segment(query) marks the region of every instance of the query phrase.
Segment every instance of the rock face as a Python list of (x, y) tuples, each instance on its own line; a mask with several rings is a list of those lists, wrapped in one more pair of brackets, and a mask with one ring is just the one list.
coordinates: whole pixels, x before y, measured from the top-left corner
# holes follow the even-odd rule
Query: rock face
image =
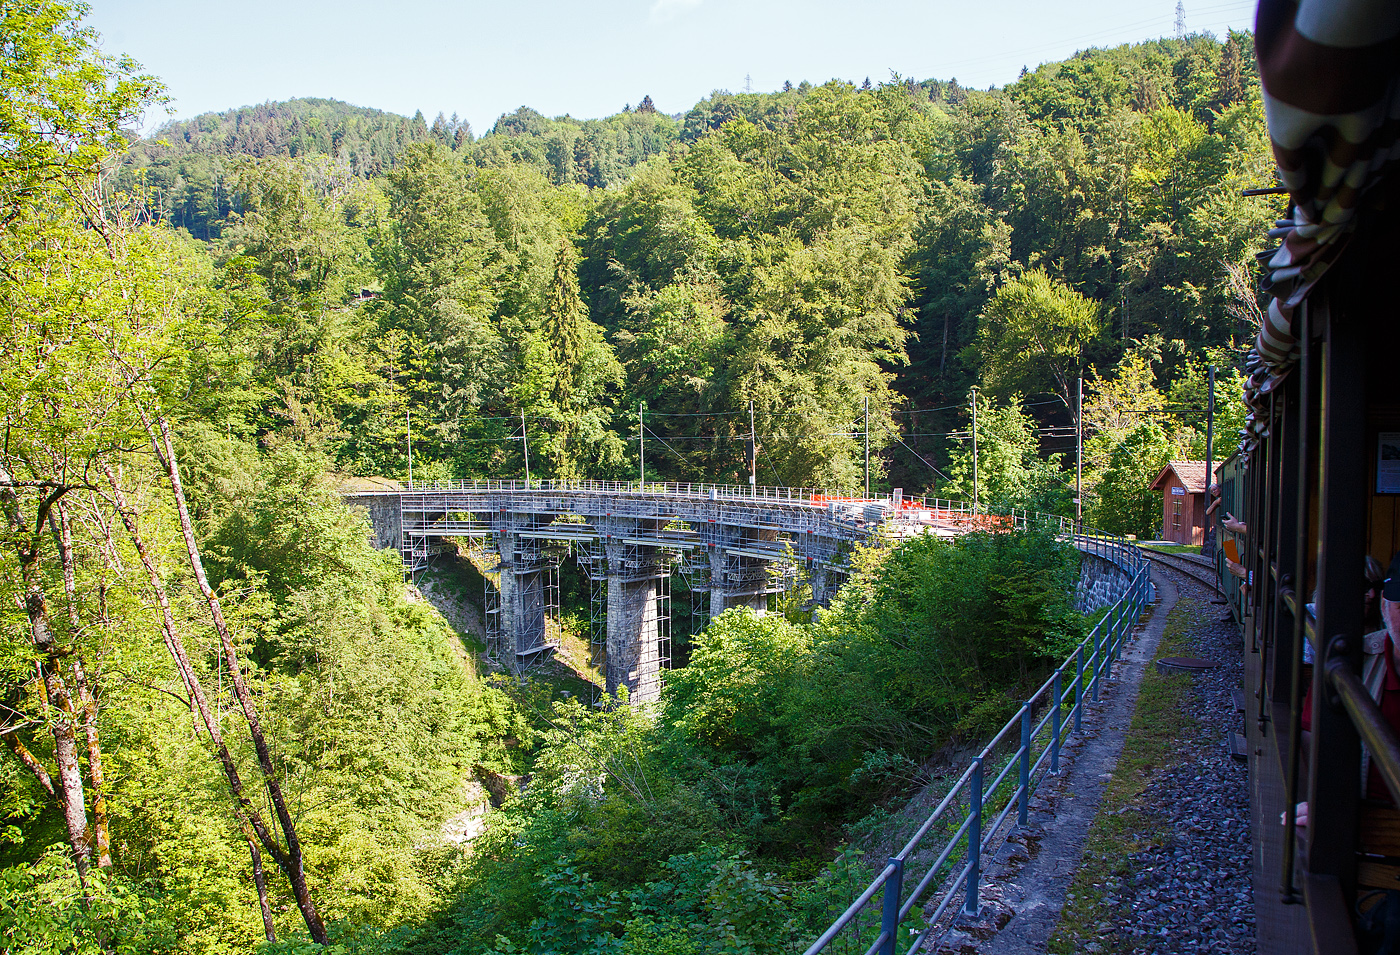
[(485, 786), (475, 780), (469, 780), (465, 785), (467, 793), (467, 808), (446, 820), (442, 825), (441, 837), (444, 842), (455, 845), (462, 845), (473, 840), (484, 831), (487, 817), (493, 808), (490, 794)]

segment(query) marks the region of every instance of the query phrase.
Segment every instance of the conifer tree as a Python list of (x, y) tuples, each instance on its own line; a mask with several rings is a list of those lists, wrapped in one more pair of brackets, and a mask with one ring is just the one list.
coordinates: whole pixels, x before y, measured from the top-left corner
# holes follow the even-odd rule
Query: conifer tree
[(555, 261), (553, 277), (547, 294), (545, 331), (556, 370), (552, 394), (553, 403), (560, 408), (567, 407), (575, 391), (583, 371), (584, 353), (584, 326), (588, 321), (587, 308), (580, 295), (577, 271), (577, 256), (571, 241), (561, 238)]

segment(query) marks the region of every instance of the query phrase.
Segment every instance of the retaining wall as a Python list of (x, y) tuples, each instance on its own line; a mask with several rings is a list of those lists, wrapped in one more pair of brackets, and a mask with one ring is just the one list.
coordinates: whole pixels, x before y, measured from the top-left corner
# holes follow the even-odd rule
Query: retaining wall
[(376, 548), (400, 551), (402, 544), (402, 528), (400, 494), (395, 492), (382, 494), (357, 494), (351, 504), (356, 507), (363, 508), (371, 523), (373, 530), (373, 537)]
[(1081, 568), (1079, 581), (1076, 590), (1076, 608), (1081, 613), (1090, 613), (1104, 607), (1112, 606), (1131, 588), (1135, 569), (1118, 559), (1084, 551), (1081, 555)]

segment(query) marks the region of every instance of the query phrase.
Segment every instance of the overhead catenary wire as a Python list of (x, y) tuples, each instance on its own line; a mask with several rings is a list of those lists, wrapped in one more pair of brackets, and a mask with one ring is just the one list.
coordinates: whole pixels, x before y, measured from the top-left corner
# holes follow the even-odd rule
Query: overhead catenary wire
[(952, 479), (936, 467), (901, 439), (899, 436), (889, 429), (888, 425), (881, 422), (888, 433), (902, 446), (927, 466), (937, 475), (945, 481), (951, 483)]
[[(757, 459), (760, 453), (774, 480), (783, 487), (776, 462), (761, 443), (776, 442), (809, 441), (822, 438), (869, 439), (868, 423), (863, 430), (758, 433), (750, 416), (750, 433), (710, 434), (662, 434), (646, 425), (644, 414), (659, 418), (709, 418), (718, 422), (747, 412), (691, 413), (654, 412), (641, 406), (637, 409), (639, 426), (635, 438), (623, 438), (629, 442), (635, 439), (639, 444), (639, 470), (643, 465), (644, 442), (648, 436), (661, 444), (685, 470), (701, 474), (710, 469), (690, 458), (678, 445), (684, 442), (732, 443), (742, 441), (749, 444), (751, 479), (756, 484)], [(472, 419), (472, 424), (514, 420), (518, 426), (514, 434), (453, 438), (456, 444), (485, 444), (520, 441), (528, 470), (528, 432), (530, 423), (564, 426), (569, 423), (551, 415), (528, 415), (523, 412), (510, 416), (488, 416)], [(963, 441), (974, 436), (970, 429), (905, 433), (892, 427), (887, 419), (882, 418), (880, 424), (894, 441), (943, 481), (951, 481), (950, 477), (907, 442), (916, 438), (939, 438), (952, 441)], [(1051, 425), (1028, 429), (1045, 450), (1056, 448), (1054, 442), (1074, 438), (1077, 430), (1071, 426)], [(1115, 413), (1169, 416), (1203, 414), (1207, 409), (1187, 408), (1114, 409)], [(966, 406), (949, 406), (907, 409), (886, 409), (889, 415), (901, 414), (907, 416), (953, 410)], [(796, 411), (770, 413), (769, 419), (820, 419), (826, 415)], [(1021, 407), (1061, 404), (1058, 398), (1025, 403)], [(1125, 441), (1119, 439), (1109, 450), (1110, 454), (1122, 447)], [(1065, 485), (1071, 484), (1063, 475), (1053, 475)]]
[(656, 440), (669, 450), (688, 466), (698, 471), (703, 471), (700, 467), (694, 464), (684, 453), (670, 445), (666, 439), (658, 435), (649, 428), (644, 429)]

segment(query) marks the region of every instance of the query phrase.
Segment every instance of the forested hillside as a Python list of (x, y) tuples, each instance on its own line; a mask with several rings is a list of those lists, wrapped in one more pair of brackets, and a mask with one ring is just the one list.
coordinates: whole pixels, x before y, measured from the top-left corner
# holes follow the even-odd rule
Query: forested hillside
[[(942, 746), (978, 736), (1083, 628), (1071, 605), (1076, 557), (1037, 532), (920, 541), (859, 555), (854, 578), (824, 615), (727, 613), (698, 637), (655, 712), (561, 704), (544, 687), (481, 675), (473, 649), (427, 606), (336, 493), (347, 476), (407, 477), (411, 441), (414, 479), (523, 476), (526, 451), (534, 477), (629, 479), (637, 473), (640, 412), (651, 478), (799, 485), (860, 486), (867, 400), (875, 486), (970, 494), (969, 403), (977, 402), (981, 493), (995, 504), (1066, 509), (1074, 470), (1061, 441), (1077, 377), (1085, 376), (1089, 517), (1111, 530), (1150, 530), (1148, 479), (1166, 458), (1200, 447), (1205, 367), (1221, 368), (1221, 434), (1230, 434), (1237, 346), (1258, 311), (1248, 266), (1276, 209), (1240, 190), (1272, 182), (1249, 36), (1199, 36), (1083, 53), (984, 92), (941, 81), (799, 84), (770, 94), (715, 94), (674, 119), (647, 99), (603, 120), (550, 119), (523, 107), (478, 139), (459, 121), (409, 119), (328, 100), (299, 100), (202, 117), (133, 143), (129, 126), (162, 92), (133, 62), (104, 55), (75, 5), (42, 0), (0, 8), (0, 379), (6, 437), (0, 447), (0, 739), (0, 937), (7, 952), (239, 952), (336, 942), (349, 951), (703, 952), (800, 950), (861, 878), (860, 835), (928, 777)], [(503, 806), (470, 845), (444, 836), (486, 780)]]
[(476, 145), (470, 123), (439, 113), (430, 126), (420, 112), (410, 118), (328, 99), (306, 98), (242, 108), (166, 124), (149, 138), (136, 142), (126, 154), (116, 181), (119, 189), (141, 192), (156, 215), (206, 241), (218, 239), (229, 216), (242, 211), (242, 195), (232, 174), (240, 158), (331, 156), (354, 177), (380, 178), (392, 168), (400, 152), (413, 143), (429, 142), (489, 164), (529, 164), (547, 175), (554, 184), (579, 181), (600, 188), (620, 180), (638, 163), (660, 152), (675, 139), (677, 127), (644, 97), (639, 106), (605, 120), (548, 119), (527, 106), (500, 118), (482, 142)]
[(289, 426), (313, 434), (341, 471), (403, 475), (409, 412), (422, 477), (521, 474), (524, 430), (546, 476), (622, 477), (635, 471), (638, 404), (653, 442), (653, 474), (685, 480), (746, 480), (748, 404), (754, 402), (762, 483), (855, 486), (868, 396), (878, 484), (970, 494), (965, 448), (970, 387), (981, 385), (1005, 472), (985, 482), (1002, 503), (1068, 507), (1067, 456), (1076, 378), (1087, 378), (1088, 481), (1091, 513), (1110, 529), (1148, 534), (1150, 507), (1137, 488), (1166, 457), (1200, 452), (1206, 365), (1221, 367), (1225, 436), (1233, 435), (1236, 345), (1249, 334), (1258, 312), (1248, 273), (1276, 200), (1241, 196), (1242, 188), (1272, 183), (1250, 38), (1197, 36), (1087, 52), (1027, 73), (1004, 89), (967, 90), (950, 81), (802, 84), (769, 94), (715, 94), (673, 121), (648, 100), (604, 120), (549, 119), (522, 106), (478, 140), (457, 120), (411, 120), (322, 99), (266, 105), (175, 124), (131, 149), (116, 182), (138, 187), (157, 214), (208, 243), (214, 285), (260, 318), (232, 328), (233, 350), (260, 357), (227, 369), (245, 396), (239, 427), (262, 440)]

